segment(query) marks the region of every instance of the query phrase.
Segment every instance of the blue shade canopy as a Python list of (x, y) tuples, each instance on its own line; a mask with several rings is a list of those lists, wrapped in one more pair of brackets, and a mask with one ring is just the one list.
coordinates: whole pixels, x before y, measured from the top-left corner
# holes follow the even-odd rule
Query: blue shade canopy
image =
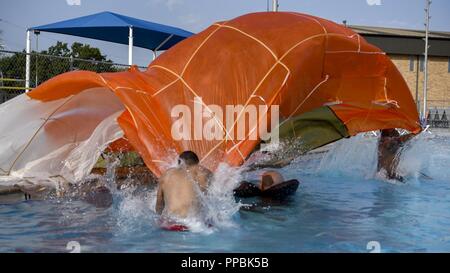
[[(139, 47), (154, 50), (166, 50), (182, 40), (194, 34), (182, 29), (155, 23), (134, 18), (110, 12), (102, 12), (95, 14), (81, 17), (50, 24), (30, 28), (30, 30), (57, 33), (89, 38), (117, 43), (121, 44), (128, 45), (129, 27), (133, 27), (133, 45)], [(164, 43), (160, 48), (157, 47)]]

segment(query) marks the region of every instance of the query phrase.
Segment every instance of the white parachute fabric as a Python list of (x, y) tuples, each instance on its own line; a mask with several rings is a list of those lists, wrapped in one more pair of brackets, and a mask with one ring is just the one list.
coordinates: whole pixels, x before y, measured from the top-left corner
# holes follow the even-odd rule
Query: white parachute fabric
[(81, 181), (91, 170), (103, 150), (112, 142), (122, 137), (123, 133), (117, 122), (117, 117), (126, 109), (114, 93), (105, 88), (92, 88), (62, 99), (47, 102), (31, 99), (25, 93), (5, 103), (0, 106), (0, 176), (5, 176), (0, 180), (0, 184), (7, 184), (3, 181), (22, 179), (35, 184), (47, 183), (53, 179), (58, 182), (62, 180), (73, 183)]

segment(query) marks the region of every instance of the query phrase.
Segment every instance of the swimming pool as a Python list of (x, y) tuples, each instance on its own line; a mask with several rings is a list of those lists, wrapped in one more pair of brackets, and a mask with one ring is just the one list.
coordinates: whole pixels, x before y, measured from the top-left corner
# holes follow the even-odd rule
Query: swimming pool
[[(134, 196), (128, 192), (114, 192), (114, 205), (109, 208), (98, 208), (80, 201), (61, 200), (29, 201), (0, 205), (0, 252), (70, 252), (66, 248), (69, 241), (79, 242), (82, 252), (369, 252), (368, 243), (379, 246), (381, 252), (450, 252), (450, 136), (424, 135), (416, 139), (405, 149), (399, 171), (408, 178), (406, 184), (392, 183), (375, 174), (376, 138), (358, 137), (341, 141), (334, 145), (329, 152), (312, 154), (301, 157), (281, 171), (286, 178), (296, 178), (302, 181), (298, 192), (283, 204), (265, 204), (251, 209), (238, 207), (227, 195), (219, 194), (220, 202), (212, 202), (209, 213), (218, 218), (219, 228), (180, 233), (163, 231), (156, 226), (156, 215), (150, 211), (155, 194), (149, 191)], [(239, 179), (238, 170), (222, 170), (224, 179)], [(246, 204), (259, 203), (256, 198), (242, 202)], [(251, 178), (257, 176), (257, 171), (246, 175)]]

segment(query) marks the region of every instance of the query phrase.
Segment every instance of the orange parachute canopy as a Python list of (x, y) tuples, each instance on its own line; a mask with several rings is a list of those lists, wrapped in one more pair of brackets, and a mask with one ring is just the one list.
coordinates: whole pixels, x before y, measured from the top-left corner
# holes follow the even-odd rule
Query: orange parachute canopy
[[(410, 91), (400, 73), (385, 53), (348, 28), (327, 20), (304, 14), (289, 12), (264, 12), (248, 14), (228, 21), (216, 23), (199, 33), (179, 43), (161, 55), (143, 73), (134, 67), (125, 72), (99, 74), (83, 71), (71, 72), (55, 77), (27, 94), (30, 98), (44, 102), (60, 99), (89, 90), (107, 89), (115, 94), (123, 104), (125, 109), (117, 120), (127, 140), (140, 154), (149, 168), (158, 176), (167, 168), (179, 152), (187, 150), (195, 151), (205, 165), (213, 169), (222, 161), (235, 166), (241, 164), (261, 140), (247, 138), (240, 140), (226, 138), (219, 140), (175, 140), (172, 135), (172, 126), (179, 117), (172, 117), (171, 112), (176, 105), (185, 105), (194, 110), (196, 97), (201, 97), (204, 106), (217, 105), (223, 108), (227, 105), (279, 105), (281, 120), (288, 120), (324, 108), (331, 110), (346, 132), (341, 137), (352, 136), (359, 133), (387, 128), (403, 128), (417, 134), (421, 129), (415, 104)], [(227, 132), (235, 131), (234, 127), (228, 128), (219, 120)], [(114, 145), (128, 145), (122, 140)], [(238, 115), (235, 120), (246, 118)]]

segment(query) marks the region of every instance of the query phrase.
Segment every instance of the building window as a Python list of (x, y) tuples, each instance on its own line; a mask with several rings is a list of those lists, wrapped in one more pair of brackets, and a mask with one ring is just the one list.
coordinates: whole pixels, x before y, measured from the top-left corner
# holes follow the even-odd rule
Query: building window
[[(415, 56), (410, 56), (409, 65), (409, 71), (413, 72), (415, 69)], [(450, 61), (450, 58), (449, 59)]]
[(425, 63), (425, 59), (424, 56), (420, 56), (420, 72), (424, 72)]
[(448, 59), (448, 73), (450, 73), (450, 56)]

